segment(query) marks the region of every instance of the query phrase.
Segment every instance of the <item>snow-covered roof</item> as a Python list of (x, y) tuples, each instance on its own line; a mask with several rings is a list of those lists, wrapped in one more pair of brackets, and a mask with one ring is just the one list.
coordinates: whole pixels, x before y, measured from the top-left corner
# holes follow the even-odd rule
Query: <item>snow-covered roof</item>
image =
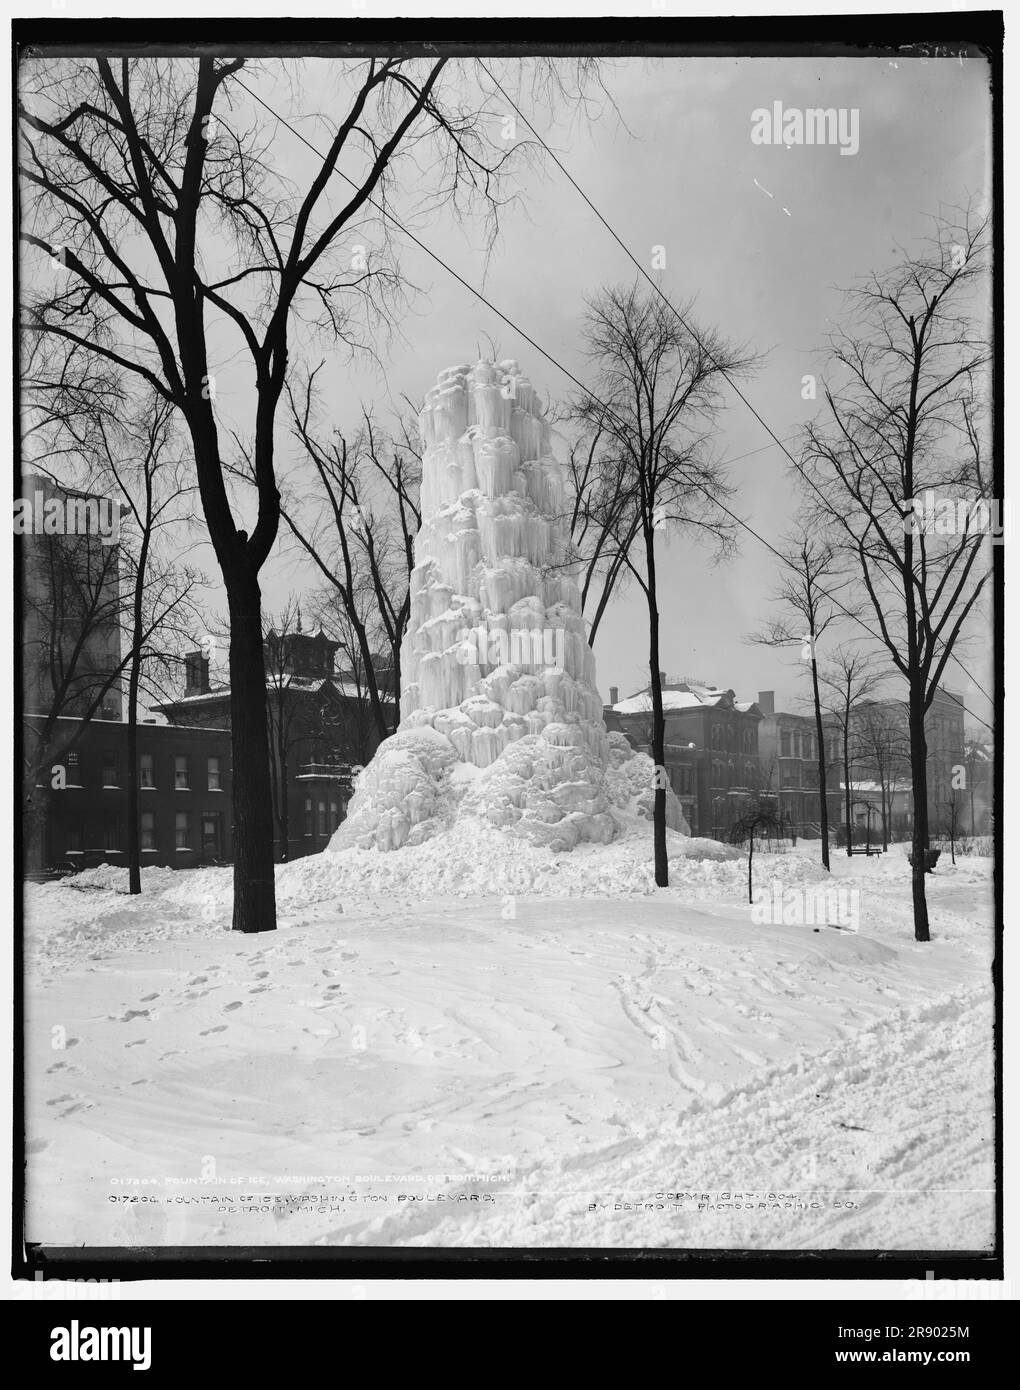
[[(673, 711), (700, 706), (717, 704), (722, 692), (710, 698), (704, 698), (690, 691), (677, 691), (663, 690), (662, 695), (664, 709)], [(612, 707), (617, 713), (649, 713), (652, 708), (651, 697), (646, 693), (640, 693), (618, 703)]]
[[(286, 678), (282, 685), (275, 677), (267, 679), (266, 686), (267, 692), (275, 692), (279, 690), (303, 693), (317, 693), (329, 684), (342, 697), (358, 700), (368, 698), (367, 687), (359, 687), (356, 683), (334, 676), (309, 678), (295, 676)], [(229, 685), (221, 685), (203, 693), (177, 697), (152, 708), (158, 711), (185, 706), (198, 706), (220, 702), (229, 697), (230, 689)], [(383, 703), (392, 702), (392, 697), (382, 693)]]
[[(850, 783), (849, 789), (851, 792), (877, 794), (882, 791), (882, 784), (876, 781), (864, 780)], [(909, 791), (909, 786), (902, 779), (894, 778), (886, 785), (886, 792), (892, 792)], [(847, 791), (847, 784), (840, 781), (840, 791)]]
[[(666, 712), (674, 712), (692, 708), (716, 706), (733, 692), (713, 686), (697, 685), (687, 682), (682, 689), (664, 688), (662, 692), (663, 707)], [(614, 711), (621, 714), (650, 713), (652, 708), (651, 695), (646, 691), (641, 691), (611, 706)], [(733, 702), (735, 712), (747, 713), (756, 708), (755, 701)]]

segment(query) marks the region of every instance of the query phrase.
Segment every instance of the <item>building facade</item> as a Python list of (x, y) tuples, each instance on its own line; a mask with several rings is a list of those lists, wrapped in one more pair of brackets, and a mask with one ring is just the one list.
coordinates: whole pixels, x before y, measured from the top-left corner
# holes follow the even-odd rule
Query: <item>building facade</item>
[[(821, 832), (821, 809), (817, 725), (813, 715), (775, 710), (775, 691), (760, 691), (756, 701), (763, 714), (758, 729), (761, 786), (774, 797), (778, 813), (794, 835), (805, 838), (817, 838)], [(822, 720), (826, 763), (826, 797), (829, 825), (834, 829), (841, 819), (840, 780), (841, 757), (839, 728), (830, 720)]]
[[(334, 672), (336, 644), (320, 630), (317, 634), (269, 632), (265, 642), (268, 728), (277, 859), (291, 859), (322, 851), (345, 816), (355, 773), (371, 756), (380, 739), (370, 715), (365, 686), (351, 674)], [(183, 696), (156, 707), (172, 725), (230, 727), (230, 685), (212, 685), (208, 658), (197, 650), (186, 656), (186, 684)], [(383, 662), (377, 663), (378, 679), (384, 688), (389, 682)], [(392, 714), (392, 700), (384, 708)]]
[(123, 718), (123, 696), (118, 671), (122, 658), (121, 632), (123, 609), (118, 545), (112, 535), (104, 534), (97, 525), (97, 505), (113, 506), (108, 500), (58, 487), (51, 479), (32, 475), (23, 478), (23, 498), (33, 505), (17, 530), (22, 569), (21, 635), (22, 707), (26, 712), (78, 716), (93, 712), (106, 721)]
[[(761, 712), (755, 702), (737, 702), (734, 691), (684, 677), (667, 680), (663, 675), (666, 769), (671, 787), (681, 803), (693, 836), (725, 839), (736, 820), (747, 810), (760, 789), (758, 734)], [(608, 729), (623, 732), (636, 749), (651, 753), (651, 698), (647, 689), (620, 701), (615, 687), (603, 716)]]
[[(230, 733), (225, 729), (174, 727), (151, 723), (138, 724), (140, 854), (142, 867), (156, 865), (180, 868), (226, 863), (232, 856)], [(98, 718), (87, 722), (64, 716), (58, 718), (55, 744), (59, 744), (61, 761), (46, 770), (46, 780), (37, 783), (33, 795), (44, 802), (44, 829), (30, 847), (29, 871), (127, 863), (127, 724)], [(26, 744), (42, 735), (43, 716), (25, 715)]]
[[(855, 706), (850, 735), (854, 751), (852, 781), (860, 807), (856, 817), (859, 823), (868, 803), (873, 803), (880, 818), (884, 802), (891, 837), (908, 837), (913, 825), (908, 709), (904, 700), (865, 700)], [(981, 781), (980, 759), (969, 752), (965, 735), (963, 703), (955, 693), (937, 687), (924, 722), (927, 748), (927, 801), (930, 836), (948, 835), (951, 824), (958, 835), (970, 833), (971, 799), (968, 781), (972, 776)], [(975, 825), (980, 800), (975, 795)]]

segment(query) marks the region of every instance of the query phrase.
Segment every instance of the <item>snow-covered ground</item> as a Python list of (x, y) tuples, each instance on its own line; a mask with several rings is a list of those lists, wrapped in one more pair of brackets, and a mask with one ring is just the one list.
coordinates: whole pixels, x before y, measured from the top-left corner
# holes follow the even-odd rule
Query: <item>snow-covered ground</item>
[[(125, 896), (122, 871), (102, 868), (61, 884), (31, 885), (27, 893), (28, 1238), (78, 1244), (291, 1244), (936, 1249), (987, 1249), (993, 1241), (992, 926), (990, 860), (943, 861), (929, 881), (933, 941), (913, 942), (908, 869), (902, 846), (877, 861), (833, 853), (838, 886), (859, 892), (859, 930), (754, 921), (746, 899), (746, 858), (719, 844), (671, 836), (671, 888), (653, 889), (647, 822), (621, 841), (559, 856), (490, 831), (450, 836), (389, 855), (362, 850), (304, 860), (277, 870), (281, 931), (247, 938), (229, 931), (230, 870), (146, 871), (142, 897)], [(755, 859), (756, 896), (778, 885), (792, 901), (822, 878), (817, 844)]]

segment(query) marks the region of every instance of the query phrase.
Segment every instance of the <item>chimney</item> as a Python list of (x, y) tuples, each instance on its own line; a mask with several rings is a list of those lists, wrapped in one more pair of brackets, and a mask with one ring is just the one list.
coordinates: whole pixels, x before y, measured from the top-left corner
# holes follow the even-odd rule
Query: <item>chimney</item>
[(775, 714), (775, 693), (773, 689), (768, 691), (761, 691), (758, 693), (757, 702), (764, 715), (771, 716)]
[(200, 651), (196, 650), (185, 654), (185, 698), (210, 692), (209, 671), (209, 658)]
[(610, 705), (615, 706), (619, 701), (619, 688), (615, 686), (610, 686), (609, 691), (609, 701)]

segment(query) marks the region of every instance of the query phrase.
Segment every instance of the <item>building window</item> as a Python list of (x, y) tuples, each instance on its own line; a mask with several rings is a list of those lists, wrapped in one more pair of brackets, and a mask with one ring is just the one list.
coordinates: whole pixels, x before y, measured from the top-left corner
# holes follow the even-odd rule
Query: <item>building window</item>
[(156, 851), (155, 812), (142, 812), (140, 818), (140, 846), (142, 850)]
[(154, 788), (155, 784), (154, 779), (154, 760), (152, 754), (141, 754), (139, 760), (139, 783), (142, 788)]
[(120, 835), (119, 818), (115, 815), (109, 815), (104, 819), (103, 828), (103, 850), (108, 851), (120, 851)]
[(219, 859), (221, 855), (221, 816), (219, 812), (204, 812), (201, 819), (202, 829), (202, 854), (205, 859)]
[(328, 834), (328, 826), (327, 813), (328, 809), (326, 800), (320, 800), (318, 803), (318, 835), (323, 838)]
[(118, 762), (116, 756), (112, 754), (107, 753), (103, 755), (103, 762), (102, 785), (105, 787), (118, 787)]
[(219, 756), (210, 756), (207, 761), (208, 765), (208, 789), (218, 791), (222, 789), (221, 778), (221, 766)]
[(68, 784), (77, 786), (80, 785), (80, 779), (79, 752), (75, 750), (67, 752), (67, 776)]
[(188, 760), (186, 755), (175, 755), (174, 760), (174, 784), (175, 790), (187, 790), (189, 785), (188, 776)]
[(337, 800), (331, 800), (330, 805), (330, 825), (331, 831), (335, 831), (338, 827), (340, 822), (339, 808), (339, 804)]
[(65, 853), (80, 853), (82, 849), (82, 834), (80, 821), (76, 820), (67, 824), (65, 836)]
[(185, 811), (180, 811), (175, 814), (175, 849), (182, 850), (190, 848), (190, 814)]
[(304, 836), (311, 837), (313, 833), (313, 803), (311, 799), (307, 798), (304, 803)]
[(792, 754), (792, 738), (790, 730), (785, 729), (781, 731), (780, 740), (781, 756), (789, 758)]

